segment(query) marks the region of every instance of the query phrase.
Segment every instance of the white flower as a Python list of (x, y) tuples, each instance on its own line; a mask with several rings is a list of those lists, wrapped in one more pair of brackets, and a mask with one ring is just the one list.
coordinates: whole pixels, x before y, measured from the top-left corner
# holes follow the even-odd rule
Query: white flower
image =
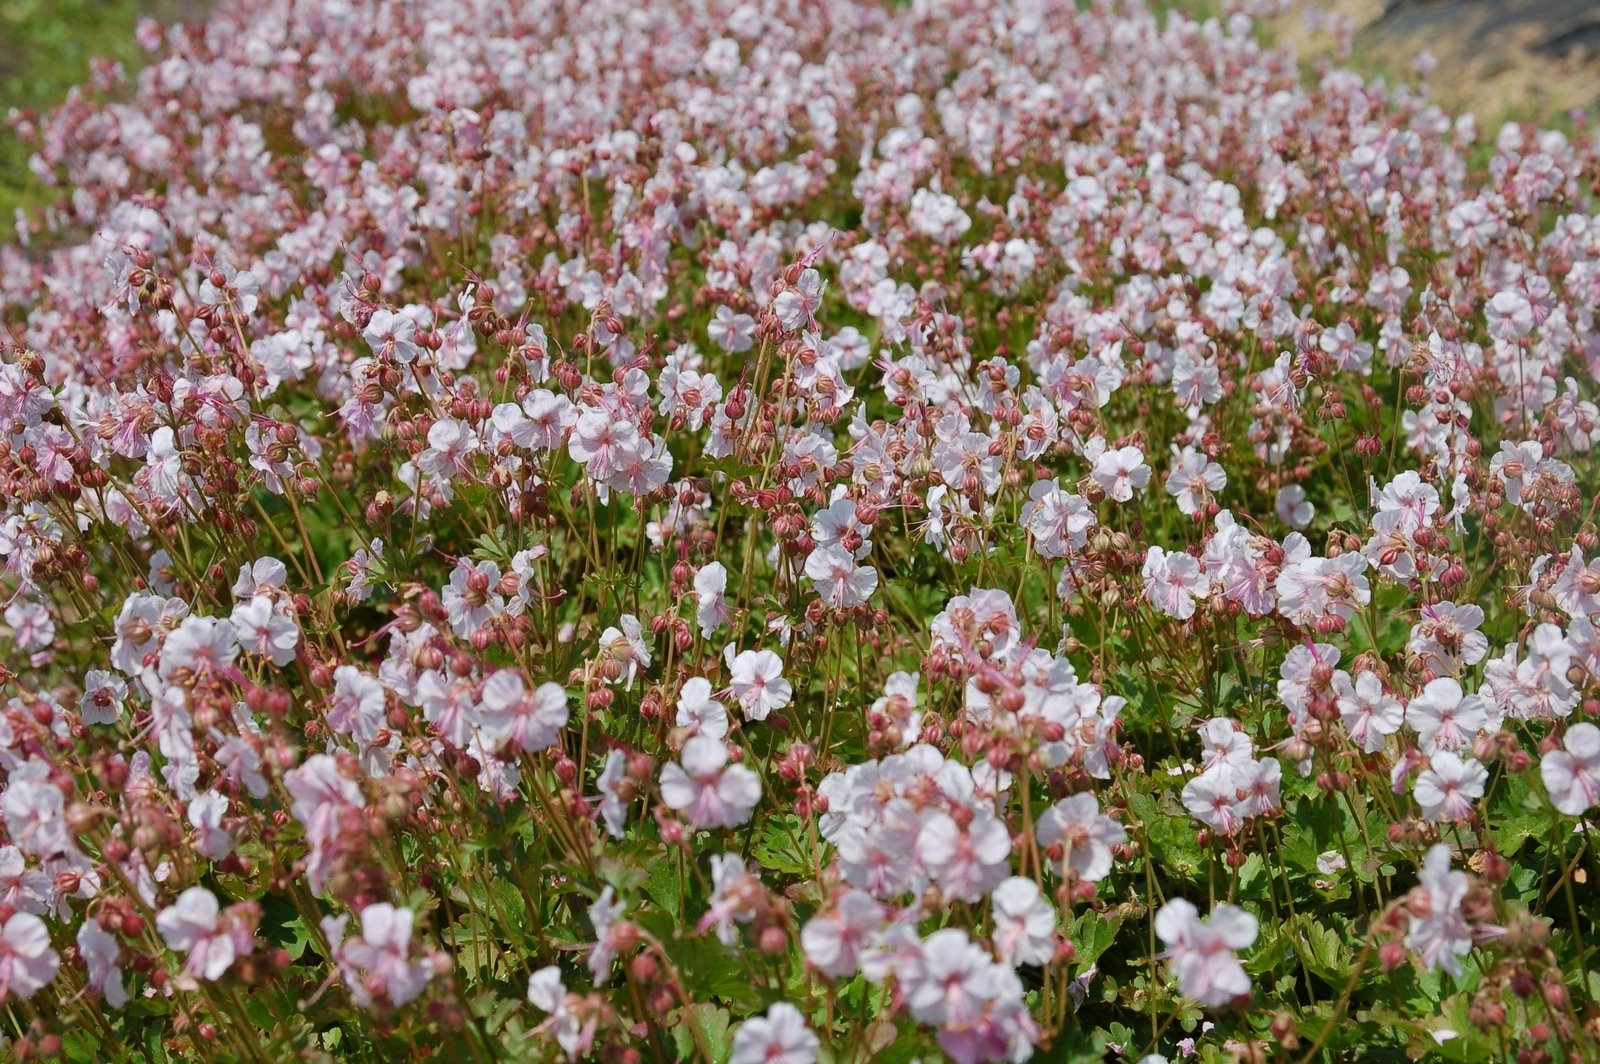
[(786, 1002), (777, 1002), (770, 1007), (765, 1015), (748, 1019), (735, 1031), (729, 1064), (815, 1064), (821, 1042), (810, 1029), (800, 1011)]
[(991, 894), (992, 936), (997, 954), (1003, 963), (1045, 965), (1053, 958), (1056, 944), (1056, 911), (1033, 880), (1021, 877), (1011, 877), (1002, 882)]
[(877, 570), (869, 566), (857, 566), (853, 555), (841, 547), (835, 545), (815, 548), (807, 558), (804, 569), (805, 575), (812, 580), (818, 594), (824, 603), (842, 609), (848, 609), (865, 603), (877, 588), (879, 580)]
[(158, 913), (156, 921), (157, 929), (170, 948), (187, 954), (184, 971), (206, 981), (215, 981), (225, 973), (237, 956), (234, 939), (230, 933), (219, 926), (220, 909), (217, 899), (210, 891), (202, 887), (191, 887), (178, 896), (174, 904)]
[(51, 982), (59, 969), (59, 955), (52, 949), (48, 928), (38, 916), (23, 911), (11, 915), (0, 932), (0, 1001), (8, 1001), (12, 996), (27, 999)]
[(1472, 935), (1460, 906), (1469, 888), (1469, 877), (1463, 872), (1450, 869), (1450, 848), (1440, 842), (1429, 849), (1419, 879), (1420, 885), (1408, 900), (1409, 928), (1404, 943), (1407, 948), (1416, 951), (1431, 970), (1443, 969), (1458, 978), (1463, 973), (1461, 958), (1472, 950)]
[(886, 918), (885, 908), (864, 890), (850, 889), (840, 896), (831, 908), (817, 913), (802, 927), (801, 942), (806, 961), (831, 978), (841, 978), (854, 974), (860, 967), (861, 955), (882, 929)]
[(622, 750), (614, 748), (608, 752), (602, 772), (597, 781), (597, 786), (601, 793), (600, 814), (606, 824), (608, 833), (612, 838), (623, 838), (628, 804), (619, 791), (618, 784), (626, 777), (627, 756)]
[(1562, 813), (1571, 816), (1580, 816), (1600, 801), (1600, 728), (1584, 721), (1568, 728), (1563, 738), (1564, 749), (1552, 749), (1541, 758), (1541, 776), (1555, 808)]
[(662, 770), (660, 785), (662, 799), (668, 808), (682, 811), (693, 828), (729, 827), (745, 822), (761, 797), (760, 779), (753, 770), (741, 764), (728, 764), (728, 750), (721, 740), (703, 735), (689, 739), (682, 750), (679, 763), (668, 763)]
[(697, 734), (721, 740), (728, 734), (729, 720), (726, 709), (712, 697), (712, 687), (708, 680), (699, 676), (688, 678), (680, 691), (675, 722), (679, 727), (690, 728)]
[(704, 566), (694, 575), (694, 588), (697, 598), (696, 618), (702, 636), (709, 636), (728, 622), (729, 614), (725, 600), (728, 577), (727, 570), (721, 562), (714, 561)]
[[(353, 1001), (360, 1007), (369, 1009), (380, 996), (396, 1007), (403, 1006), (420, 995), (433, 976), (433, 967), (427, 960), (411, 960), (411, 937), (414, 915), (410, 909), (396, 907), (388, 903), (373, 903), (360, 911), (361, 935), (345, 939), (336, 946), (338, 967)], [(338, 942), (344, 930), (345, 918), (325, 918), (322, 924), (330, 942)]]
[(1183, 552), (1168, 552), (1157, 546), (1148, 547), (1142, 572), (1145, 579), (1144, 597), (1160, 611), (1176, 619), (1185, 620), (1193, 616), (1197, 599), (1209, 596), (1210, 585), (1197, 559)]
[(1307, 501), (1305, 489), (1298, 485), (1287, 485), (1277, 492), (1275, 503), (1276, 513), (1282, 523), (1290, 528), (1302, 530), (1310, 524), (1315, 511), (1311, 503)]
[(596, 934), (596, 943), (587, 960), (587, 964), (596, 987), (604, 985), (609, 979), (611, 965), (616, 953), (613, 931), (625, 907), (624, 903), (617, 902), (613, 888), (608, 884), (590, 908), (589, 916)]
[(571, 1060), (577, 1059), (592, 1036), (592, 1024), (589, 1037), (585, 1037), (583, 1022), (568, 1006), (568, 995), (557, 966), (549, 966), (532, 973), (527, 993), (528, 1002), (551, 1015), (537, 1030), (551, 1030), (558, 1044)]
[(1469, 819), (1472, 814), (1474, 802), (1483, 795), (1488, 777), (1487, 769), (1474, 758), (1463, 759), (1452, 752), (1441, 750), (1432, 754), (1428, 766), (1417, 778), (1413, 792), (1425, 820), (1432, 822), (1455, 822)]
[(737, 653), (729, 645), (724, 654), (731, 677), (729, 691), (739, 703), (747, 720), (764, 721), (771, 711), (787, 706), (793, 697), (793, 687), (782, 675), (783, 661), (776, 653), (766, 650), (749, 650)]
[(128, 685), (114, 674), (101, 670), (91, 670), (85, 675), (83, 696), (79, 703), (81, 720), (86, 724), (114, 724), (121, 716)]
[(295, 660), (300, 631), (293, 617), (279, 610), (271, 597), (262, 594), (235, 605), (230, 620), (236, 629), (240, 647), (247, 652), (268, 658), (274, 665), (283, 666)]
[(1188, 516), (1197, 513), (1213, 500), (1213, 495), (1227, 485), (1227, 474), (1221, 466), (1193, 448), (1187, 448), (1176, 457), (1165, 484), (1166, 492), (1174, 497), (1181, 512)]
[(1177, 978), (1181, 992), (1208, 1007), (1220, 1007), (1250, 994), (1251, 983), (1235, 953), (1254, 945), (1258, 932), (1257, 920), (1245, 911), (1229, 904), (1217, 905), (1208, 920), (1202, 921), (1195, 906), (1183, 899), (1175, 899), (1166, 903), (1155, 915), (1155, 932), (1166, 945), (1169, 968)]
[[(1091, 475), (1105, 492), (1107, 497), (1116, 502), (1126, 502), (1131, 500), (1136, 489), (1141, 490), (1147, 485), (1152, 475), (1149, 466), (1145, 464), (1143, 452), (1137, 447), (1132, 445), (1119, 448), (1104, 450), (1092, 459), (1094, 463)], [(1086, 457), (1092, 453), (1087, 447), (1085, 453)]]
[(1126, 842), (1126, 831), (1120, 823), (1099, 811), (1098, 801), (1092, 792), (1081, 792), (1069, 796), (1047, 809), (1038, 819), (1036, 832), (1039, 843), (1048, 849), (1059, 844), (1062, 850), (1061, 862), (1064, 869), (1089, 882), (1097, 882), (1110, 873), (1113, 861), (1112, 846)]

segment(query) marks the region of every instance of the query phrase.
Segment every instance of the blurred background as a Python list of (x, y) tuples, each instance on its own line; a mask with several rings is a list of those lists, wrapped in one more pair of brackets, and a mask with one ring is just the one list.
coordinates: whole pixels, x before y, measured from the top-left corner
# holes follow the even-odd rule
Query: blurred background
[(1432, 99), (1453, 110), (1471, 110), (1489, 131), (1506, 119), (1559, 124), (1565, 112), (1577, 108), (1592, 114), (1600, 103), (1600, 0), (1294, 0), (1289, 13), (1270, 21), (1270, 31), (1302, 57), (1343, 54), (1345, 63), (1365, 74), (1381, 74), (1392, 80), (1415, 80), (1420, 70), (1433, 69), (1426, 79)]
[(206, 7), (202, 0), (0, 0), (0, 234), (9, 235), (14, 208), (39, 204), (45, 197), (26, 169), (28, 150), (19, 144), (5, 120), (13, 110), (33, 111), (57, 104), (72, 87), (88, 80), (91, 57), (102, 56), (121, 62), (131, 74), (144, 56), (134, 40), (135, 26), (142, 15), (168, 21), (196, 17)]
[[(1593, 115), (1600, 106), (1600, 0), (1289, 0), (1288, 11), (1263, 23), (1266, 39), (1292, 49), (1308, 66), (1330, 58), (1365, 75), (1415, 83), (1424, 75), (1430, 97), (1453, 111), (1471, 110), (1489, 133), (1509, 119), (1571, 129), (1570, 113), (1577, 109)], [(50, 107), (89, 76), (91, 56), (110, 57), (133, 74), (143, 56), (133, 37), (138, 18), (148, 16), (165, 22), (202, 16), (206, 0), (0, 0), (0, 121), (15, 110), (27, 112)], [(7, 232), (16, 207), (37, 207), (48, 199), (26, 169), (27, 152), (7, 125), (0, 128), (0, 226)], [(1225, 7), (1221, 0), (1151, 0), (1159, 7), (1182, 9), (1200, 17), (1218, 14)]]

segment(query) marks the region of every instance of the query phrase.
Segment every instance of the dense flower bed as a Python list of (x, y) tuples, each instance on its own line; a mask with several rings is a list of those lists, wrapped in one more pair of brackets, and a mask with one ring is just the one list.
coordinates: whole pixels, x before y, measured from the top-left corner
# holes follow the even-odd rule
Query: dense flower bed
[(1407, 91), (1328, 69), (1311, 80), (1253, 39), (1248, 11), (1217, 21), (1044, 0), (781, 3), (464, 0), (252, 0), (222, 7), (203, 28), (143, 31), (152, 62), (126, 92), (111, 71), (37, 126), (35, 169), (60, 187), (60, 207), (0, 252), (0, 556), (4, 556), (0, 739), (0, 1019), (16, 1059), (730, 1061), (1221, 1059), (1584, 1059), (1597, 1043), (1589, 812), (1600, 798), (1600, 535), (1596, 532), (1600, 271), (1593, 138), (1509, 127), (1489, 136)]

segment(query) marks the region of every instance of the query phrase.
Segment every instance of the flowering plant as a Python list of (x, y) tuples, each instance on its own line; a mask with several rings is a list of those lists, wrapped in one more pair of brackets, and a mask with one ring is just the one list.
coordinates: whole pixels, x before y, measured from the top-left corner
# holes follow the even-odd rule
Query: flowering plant
[(0, 1004), (15, 1059), (770, 1061), (1332, 1059), (1385, 1054), (1581, 1059), (1600, 1043), (1588, 813), (1600, 799), (1600, 533), (1596, 530), (1600, 275), (1596, 138), (1507, 126), (1486, 143), (1470, 118), (1331, 68), (1310, 81), (1251, 35), (1251, 4), (1204, 23), (1129, 3), (957, 0), (810, 5), (255, 0), (219, 9), (203, 27), (141, 30), (152, 63), (121, 93), (113, 71), (26, 130), (61, 202), (0, 250), (0, 642)]

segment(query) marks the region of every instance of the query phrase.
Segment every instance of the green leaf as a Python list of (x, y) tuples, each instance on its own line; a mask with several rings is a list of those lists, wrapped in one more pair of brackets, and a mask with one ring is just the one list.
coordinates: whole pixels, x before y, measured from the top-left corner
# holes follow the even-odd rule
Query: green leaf
[(648, 862), (646, 879), (643, 885), (644, 892), (658, 905), (676, 919), (681, 920), (683, 900), (680, 887), (678, 859), (664, 856)]
[(763, 868), (789, 875), (803, 876), (812, 872), (812, 864), (809, 856), (800, 850), (796, 840), (802, 837), (804, 829), (798, 818), (790, 814), (780, 817), (769, 817), (761, 829), (759, 837), (751, 849), (751, 854)]
[(704, 1003), (693, 1003), (680, 1010), (678, 1020), (672, 1029), (672, 1035), (680, 1060), (702, 1060), (702, 1045), (710, 1054), (712, 1064), (725, 1064), (730, 1055), (732, 1042), (730, 1034), (731, 1015), (727, 1009)]
[(679, 921), (664, 912), (637, 913), (634, 921), (658, 939), (682, 977), (685, 987), (696, 1000), (712, 999), (753, 1008), (761, 1005), (762, 997), (736, 952), (725, 946), (712, 934), (683, 933)]
[(75, 1025), (68, 1028), (61, 1033), (63, 1054), (65, 1059), (73, 1064), (96, 1064), (107, 1056), (87, 1025)]
[(1292, 944), (1309, 971), (1332, 985), (1343, 985), (1349, 974), (1353, 955), (1337, 932), (1316, 921), (1307, 914), (1301, 913), (1290, 919), (1287, 930)]
[(1075, 949), (1080, 971), (1097, 961), (1113, 943), (1121, 926), (1121, 920), (1098, 912), (1088, 911), (1072, 922), (1070, 938)]

